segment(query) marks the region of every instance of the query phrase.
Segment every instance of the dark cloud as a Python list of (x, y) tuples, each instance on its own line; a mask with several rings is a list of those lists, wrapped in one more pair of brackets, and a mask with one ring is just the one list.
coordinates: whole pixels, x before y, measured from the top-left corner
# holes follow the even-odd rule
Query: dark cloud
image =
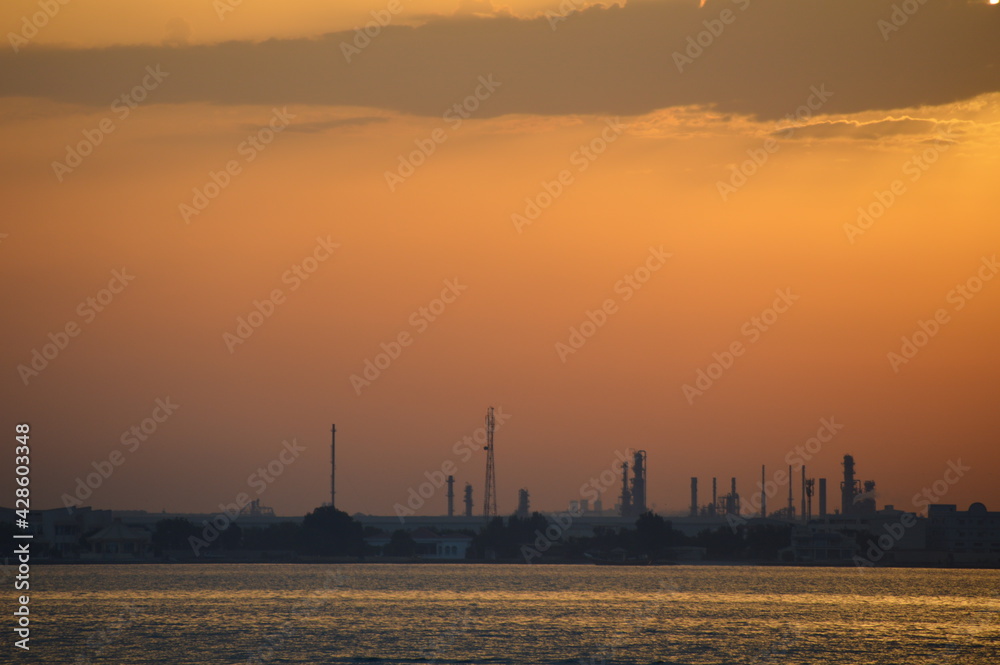
[(361, 116), (363, 117), (339, 118), (319, 121), (301, 122), (292, 123), (286, 131), (304, 133), (320, 133), (332, 129), (355, 126), (363, 126), (375, 123), (387, 122), (389, 118), (373, 116)]
[(791, 127), (773, 132), (775, 137), (804, 139), (845, 138), (855, 140), (876, 140), (896, 136), (919, 136), (937, 133), (949, 135), (953, 133), (952, 122), (926, 119), (904, 117), (865, 122), (838, 120)]
[[(921, 5), (898, 30), (887, 33), (877, 23), (891, 18), (894, 2), (881, 0), (710, 0), (701, 10), (696, 0), (632, 3), (624, 7), (596, 7), (570, 14), (567, 19), (453, 16), (416, 26), (389, 25), (347, 63), (340, 45), (355, 39), (355, 32), (331, 34), (315, 39), (238, 42), (196, 46), (153, 46), (79, 50), (29, 48), (0, 55), (0, 93), (103, 106), (141, 81), (145, 66), (158, 64), (171, 75), (149, 98), (154, 102), (281, 105), (310, 104), (367, 107), (436, 116), (474, 92), (479, 76), (492, 74), (502, 87), (475, 112), (480, 117), (514, 113), (632, 115), (680, 105), (705, 105), (767, 119), (780, 119), (807, 101), (811, 86), (825, 85), (833, 94), (819, 112), (840, 113), (943, 104), (1000, 89), (1000, 9), (970, 2), (937, 0)], [(679, 72), (673, 54), (684, 51), (699, 36), (708, 46)], [(715, 37), (710, 31), (724, 9), (733, 20)]]

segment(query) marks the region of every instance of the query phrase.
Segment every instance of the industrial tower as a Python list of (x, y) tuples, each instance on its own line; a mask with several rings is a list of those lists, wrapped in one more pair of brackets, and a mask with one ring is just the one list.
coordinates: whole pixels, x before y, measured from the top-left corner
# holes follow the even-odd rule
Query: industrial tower
[(332, 508), (335, 508), (335, 439), (336, 427), (334, 423), (331, 428), (331, 495), (330, 504)]
[(496, 484), (494, 460), (494, 434), (495, 426), (494, 409), (491, 405), (488, 409), (486, 417), (486, 425), (487, 441), (484, 449), (487, 453), (486, 477), (485, 486), (484, 511), (484, 516), (487, 522), (497, 515), (496, 494)]

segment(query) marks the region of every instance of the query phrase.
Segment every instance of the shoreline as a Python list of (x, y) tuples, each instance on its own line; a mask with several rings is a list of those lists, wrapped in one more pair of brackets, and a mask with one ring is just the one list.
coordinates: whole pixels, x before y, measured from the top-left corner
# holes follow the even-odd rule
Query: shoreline
[(836, 562), (797, 563), (769, 561), (731, 561), (721, 560), (699, 561), (668, 561), (653, 563), (598, 564), (591, 561), (553, 559), (549, 561), (539, 560), (527, 563), (522, 560), (487, 560), (479, 559), (445, 560), (411, 559), (382, 557), (376, 558), (316, 557), (250, 558), (212, 557), (185, 559), (81, 560), (40, 559), (31, 561), (33, 565), (50, 566), (163, 565), (260, 565), (264, 564), (285, 565), (348, 565), (369, 564), (392, 565), (454, 565), (555, 566), (572, 565), (599, 568), (669, 568), (677, 566), (714, 568), (721, 567), (751, 567), (877, 569), (973, 570), (1000, 570), (1000, 565), (987, 563), (977, 564), (952, 564), (930, 565), (926, 563), (903, 563), (860, 566), (853, 562)]

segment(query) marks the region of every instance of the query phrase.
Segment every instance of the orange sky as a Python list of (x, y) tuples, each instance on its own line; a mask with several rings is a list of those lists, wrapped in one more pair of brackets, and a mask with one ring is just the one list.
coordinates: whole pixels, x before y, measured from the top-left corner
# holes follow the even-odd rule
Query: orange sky
[[(687, 510), (690, 476), (699, 476), (705, 498), (713, 475), (749, 495), (764, 463), (774, 471), (830, 417), (844, 426), (808, 463), (809, 476), (829, 477), (832, 508), (843, 453), (855, 455), (860, 478), (878, 480), (879, 502), (907, 508), (957, 460), (972, 468), (940, 500), (1000, 507), (996, 486), (1000, 301), (997, 173), (1000, 108), (995, 37), (1000, 9), (958, 2), (924, 7), (885, 40), (875, 22), (891, 14), (891, 3), (814, 3), (814, 10), (862, 27), (850, 53), (833, 61), (841, 40), (821, 40), (795, 60), (784, 49), (803, 42), (804, 13), (783, 21), (773, 6), (652, 2), (586, 10), (552, 26), (541, 3), (507, 3), (514, 13), (452, 16), (459, 2), (412, 2), (349, 64), (340, 47), (358, 18), (389, 3), (347, 3), (331, 14), (304, 0), (278, 10), (246, 2), (220, 22), (208, 3), (69, 3), (21, 50), (0, 55), (3, 285), (5, 421), (32, 423), (33, 507), (53, 507), (117, 450), (123, 461), (84, 503), (95, 507), (208, 512), (247, 489), (249, 476), (278, 457), (285, 439), (306, 447), (258, 497), (281, 514), (302, 514), (329, 498), (329, 423), (338, 427), (338, 507), (383, 515), (449, 459), (457, 464), (456, 481), (473, 483), (480, 512), (485, 461), (479, 450), (467, 461), (452, 446), (481, 426), (489, 404), (511, 415), (495, 434), (500, 512), (513, 512), (517, 488), (528, 487), (535, 509), (562, 509), (626, 447), (649, 451), (649, 501), (663, 512)], [(682, 72), (672, 57), (726, 8), (737, 18)], [(165, 398), (178, 406), (140, 446), (120, 440)], [(354, 380), (401, 332), (409, 342), (369, 386)], [(226, 336), (277, 290), (273, 313), (241, 344)], [(688, 387), (736, 342), (740, 353), (700, 395)], [(38, 7), (15, 1), (0, 12), (5, 35)], [(36, 374), (25, 371), (53, 334), (65, 346)], [(936, 331), (907, 362), (891, 357), (922, 329)], [(161, 46), (173, 18), (190, 27), (189, 45)], [(646, 16), (662, 11), (673, 20), (659, 35)], [(444, 513), (441, 491), (419, 512)], [(116, 270), (134, 279), (105, 293)], [(937, 50), (961, 38), (966, 56)], [(571, 354), (575, 329), (594, 333)], [(619, 40), (637, 50), (600, 49)], [(400, 159), (421, 162), (409, 176)], [(776, 292), (798, 297), (786, 307)], [(0, 491), (12, 496), (10, 473)]]

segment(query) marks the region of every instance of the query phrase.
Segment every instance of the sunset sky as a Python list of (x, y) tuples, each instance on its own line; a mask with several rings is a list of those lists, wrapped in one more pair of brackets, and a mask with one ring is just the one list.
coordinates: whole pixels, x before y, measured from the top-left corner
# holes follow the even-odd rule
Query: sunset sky
[[(999, 509), (1000, 335), (1000, 7), (978, 0), (706, 0), (649, 0), (599, 4), (534, 0), (293, 0), (7, 1), (0, 8), (0, 145), (4, 212), (0, 232), (4, 420), (11, 440), (17, 421), (32, 424), (32, 508), (54, 508), (112, 454), (119, 463), (82, 504), (102, 508), (211, 513), (249, 487), (248, 479), (295, 440), (302, 449), (256, 497), (283, 515), (300, 515), (329, 500), (329, 429), (338, 428), (338, 508), (383, 515), (450, 460), (460, 487), (470, 481), (481, 512), (485, 454), (454, 444), (477, 431), (490, 404), (506, 415), (495, 435), (499, 511), (513, 513), (519, 487), (529, 489), (534, 510), (564, 509), (588, 480), (617, 464), (616, 451), (642, 447), (649, 455), (649, 501), (660, 513), (687, 511), (690, 476), (698, 476), (706, 498), (713, 475), (750, 496), (765, 464), (771, 476), (830, 419), (844, 426), (807, 461), (808, 476), (828, 478), (834, 508), (843, 454), (855, 455), (859, 477), (878, 481), (879, 503), (914, 510), (914, 496), (944, 478), (950, 462), (970, 467), (939, 501)], [(444, 513), (443, 490), (418, 512)], [(0, 493), (13, 498), (13, 473), (4, 473)], [(617, 482), (603, 496), (607, 508), (618, 498)]]

